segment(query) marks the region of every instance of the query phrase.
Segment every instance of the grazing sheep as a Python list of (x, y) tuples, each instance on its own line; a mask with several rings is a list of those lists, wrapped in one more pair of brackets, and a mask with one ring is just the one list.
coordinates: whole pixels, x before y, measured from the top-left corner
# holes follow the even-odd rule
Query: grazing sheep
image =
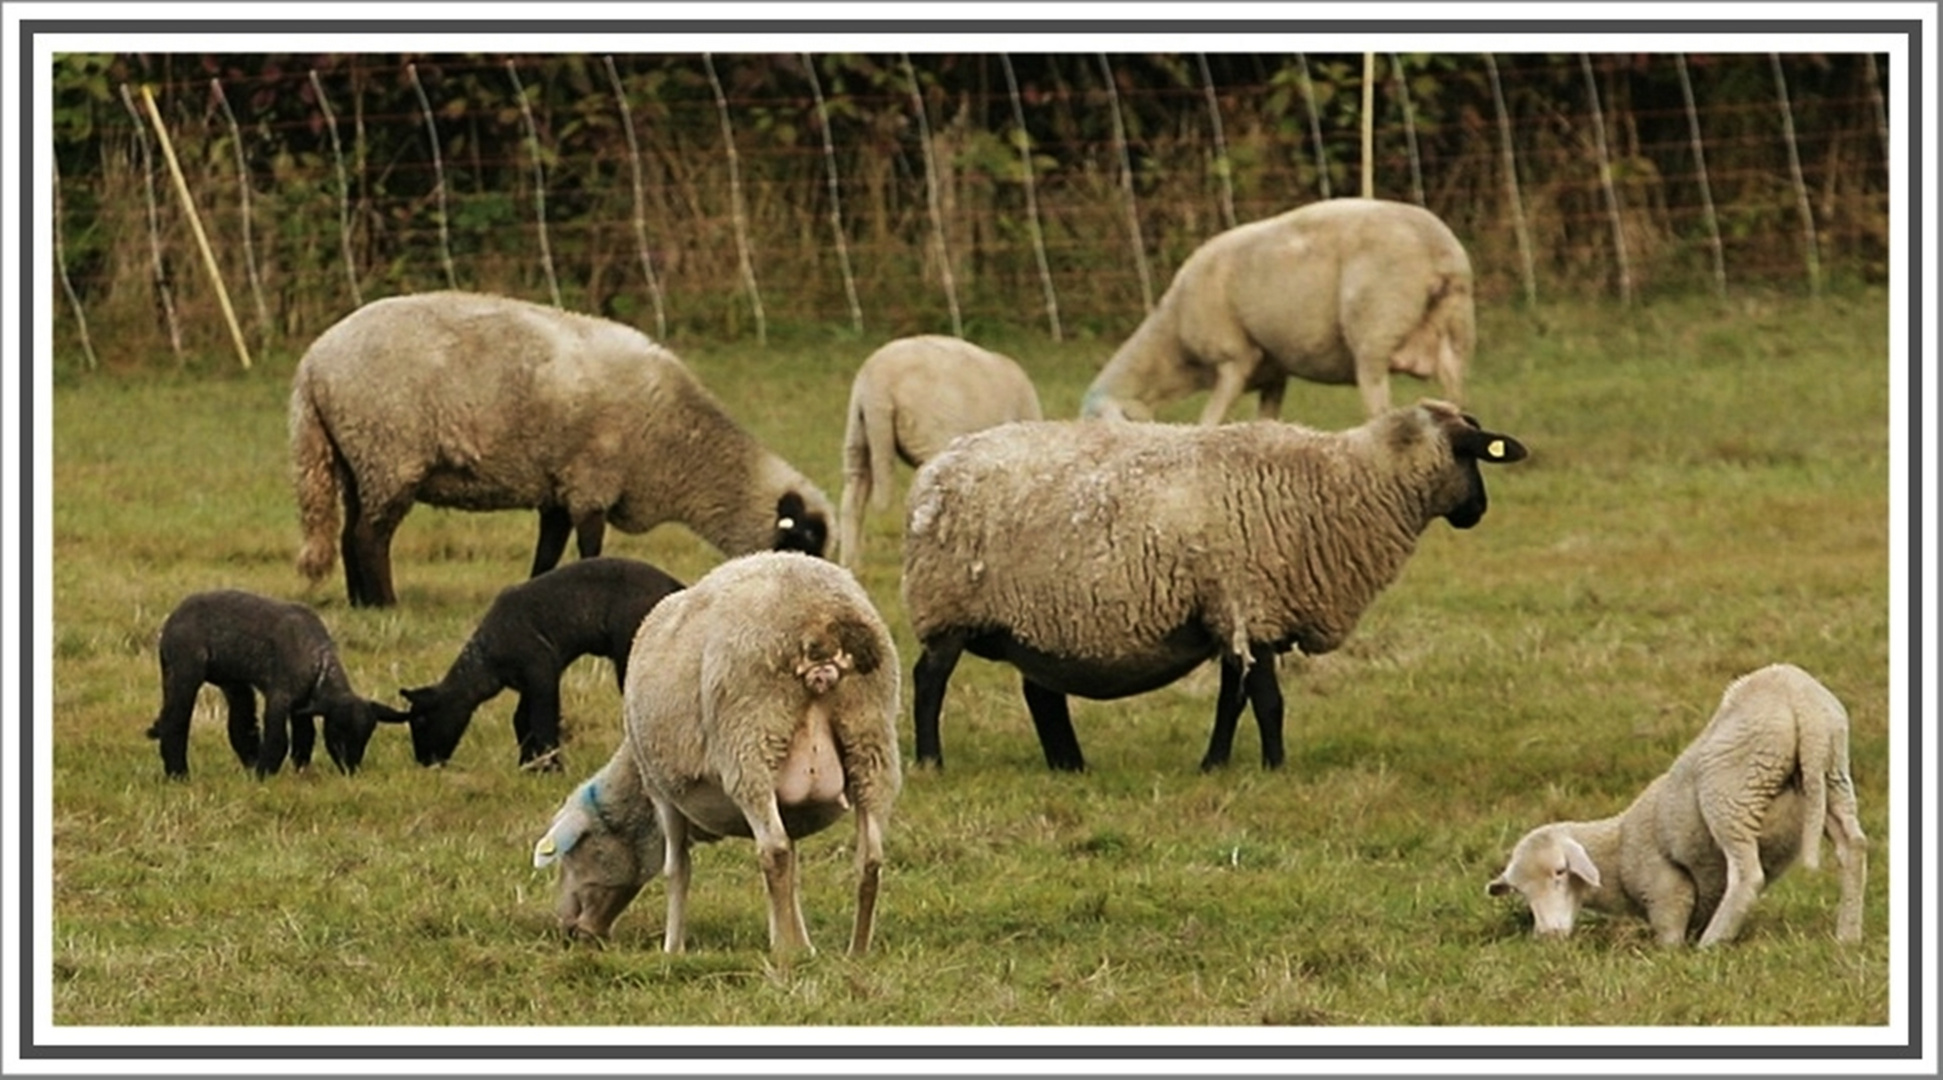
[(581, 557), (599, 555), (605, 524), (636, 533), (669, 521), (681, 522), (727, 555), (779, 548), (823, 554), (831, 511), (822, 492), (733, 421), (680, 360), (636, 331), (617, 323), (501, 297), (451, 291), (374, 300), (327, 329), (308, 349), (295, 374), (289, 421), (304, 542), (298, 568), (313, 583), (329, 572), (343, 502), (341, 545), (351, 603), (378, 606), (396, 603), (389, 558), (392, 534), (415, 501), (472, 511), (536, 507), (541, 519), (532, 575), (556, 566), (570, 532), (576, 532)]
[(1199, 419), (1202, 424), (1220, 423), (1243, 392), (1260, 391), (1259, 418), (1277, 419), (1288, 378), (1358, 386), (1368, 417), (1389, 408), (1388, 373), (1395, 371), (1438, 380), (1442, 398), (1462, 404), (1463, 377), (1475, 343), (1472, 269), (1467, 254), (1448, 227), (1432, 213), (1411, 204), (1347, 197), (1321, 202), (1222, 232), (1188, 256), (1160, 301), (1097, 376), (1083, 399), (1082, 416), (1148, 419), (1159, 406), (1200, 390), (1213, 388)]
[(662, 599), (682, 587), (680, 582), (648, 563), (612, 557), (594, 557), (554, 569), (500, 592), (438, 685), (402, 690), (411, 707), (411, 730), (416, 760), (426, 767), (449, 761), (478, 706), (510, 687), (520, 696), (512, 719), (522, 768), (550, 770), (559, 768), (561, 674), (575, 660), (590, 653), (612, 660), (618, 687), (623, 683), (632, 639), (646, 613)]
[(895, 458), (917, 468), (938, 454), (954, 437), (1010, 421), (1040, 419), (1042, 414), (1036, 390), (1024, 370), (1014, 360), (951, 336), (928, 335), (895, 339), (869, 355), (855, 376), (848, 406), (843, 458), (844, 488), (839, 502), (838, 559), (853, 571), (860, 564), (865, 504), (881, 510), (889, 505)]
[(1369, 603), (1398, 576), (1426, 526), (1440, 516), (1461, 530), (1475, 525), (1487, 509), (1479, 462), (1516, 462), (1527, 455), (1516, 439), (1486, 431), (1447, 402), (1425, 401), (1336, 434), (1271, 421), (1211, 427), (1063, 421), (1012, 424), (964, 437), (919, 472), (909, 499), (902, 592), (923, 652), (915, 665), (913, 692), (918, 762), (941, 764), (939, 715), (947, 681), (963, 650), (1016, 666), (1047, 763), (1058, 770), (1084, 768), (1065, 695), (1112, 700), (1169, 685), (1212, 657), (1221, 661), (1221, 687), (1204, 770), (1227, 762), (1239, 711), (1252, 703), (1268, 768), (1282, 764), (1282, 702), (1274, 660), (1293, 646), (1315, 655), (1342, 645)]
[[(163, 698), (160, 714), (145, 733), (158, 742), (166, 776), (180, 780), (188, 776), (187, 743), (196, 698), (203, 683), (216, 684), (228, 703), (228, 738), (237, 757), (261, 779), (278, 772), (287, 754), (297, 769), (308, 767), (316, 739), (316, 719), (323, 718), (325, 747), (334, 763), (345, 773), (356, 772), (378, 722), (404, 722), (407, 714), (354, 694), (326, 627), (310, 608), (237, 590), (192, 593), (164, 621), (158, 642)], [(264, 695), (261, 730), (258, 723), (255, 693)]]
[(888, 630), (855, 578), (839, 567), (798, 553), (761, 553), (730, 560), (656, 606), (643, 621), (631, 652), (624, 694), (625, 742), (613, 761), (568, 799), (535, 849), (535, 866), (563, 863), (560, 919), (568, 934), (603, 937), (623, 907), (658, 868), (651, 855), (661, 849), (668, 908), (664, 950), (683, 951), (691, 843), (735, 836), (754, 838), (768, 894), (771, 950), (780, 958), (811, 950), (800, 908), (793, 840), (821, 831), (854, 807), (857, 830), (858, 904), (850, 952), (865, 953), (872, 935), (885, 825), (902, 780), (894, 726), (899, 699), (896, 652)]
[(1644, 914), (1663, 945), (1680, 945), (1695, 933), (1702, 947), (1734, 939), (1761, 890), (1796, 860), (1815, 870), (1824, 831), (1833, 843), (1842, 874), (1835, 938), (1846, 943), (1860, 940), (1867, 851), (1848, 765), (1848, 718), (1842, 705), (1823, 685), (1798, 667), (1780, 663), (1743, 676), (1728, 687), (1715, 714), (1693, 743), (1619, 815), (1598, 821), (1550, 823), (1519, 840), (1505, 870), (1487, 884), (1490, 896), (1521, 892), (1531, 908), (1538, 936), (1569, 935), (1580, 907)]

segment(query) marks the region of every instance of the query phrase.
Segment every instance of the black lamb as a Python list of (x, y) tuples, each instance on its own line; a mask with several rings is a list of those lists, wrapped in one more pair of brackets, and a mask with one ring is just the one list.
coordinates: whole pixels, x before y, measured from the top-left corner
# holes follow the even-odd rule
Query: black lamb
[[(197, 696), (204, 682), (218, 686), (228, 703), (228, 740), (240, 760), (261, 778), (277, 773), (287, 755), (297, 769), (308, 767), (316, 739), (316, 719), (323, 719), (325, 748), (341, 772), (356, 772), (378, 722), (405, 722), (408, 714), (354, 694), (329, 634), (319, 617), (306, 606), (236, 590), (195, 593), (183, 600), (164, 622), (158, 644), (163, 693), (162, 709), (146, 735), (158, 741), (166, 776), (186, 779), (188, 734)], [(255, 694), (263, 694), (263, 716), (259, 730)]]
[(520, 696), (513, 719), (522, 768), (541, 770), (559, 769), (560, 717), (559, 680), (567, 665), (589, 653), (612, 660), (618, 686), (623, 680), (632, 640), (644, 617), (659, 601), (684, 586), (651, 564), (616, 557), (593, 557), (555, 568), (500, 593), (438, 685), (402, 690), (409, 703), (415, 757), (424, 766), (439, 765), (451, 758), (477, 707), (509, 687)]

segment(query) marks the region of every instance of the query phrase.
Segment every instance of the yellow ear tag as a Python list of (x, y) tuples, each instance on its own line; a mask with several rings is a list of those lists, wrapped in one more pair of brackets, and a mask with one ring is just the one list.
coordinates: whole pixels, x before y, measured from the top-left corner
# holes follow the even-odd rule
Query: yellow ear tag
[(541, 840), (537, 847), (537, 852), (543, 856), (552, 856), (557, 851), (557, 846), (553, 837), (549, 835)]
[(1494, 439), (1487, 445), (1487, 453), (1490, 458), (1495, 459), (1499, 459), (1505, 456), (1505, 442), (1501, 439)]

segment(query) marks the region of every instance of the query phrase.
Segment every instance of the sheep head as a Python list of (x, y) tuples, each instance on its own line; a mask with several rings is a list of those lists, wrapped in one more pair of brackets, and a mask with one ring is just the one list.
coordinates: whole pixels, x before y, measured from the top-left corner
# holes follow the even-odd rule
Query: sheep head
[(779, 498), (776, 510), (775, 533), (770, 549), (778, 551), (797, 551), (820, 557), (824, 555), (827, 543), (829, 528), (826, 516), (823, 512), (811, 509), (802, 495), (795, 491), (788, 491)]
[(382, 703), (361, 698), (353, 698), (323, 711), (323, 737), (326, 750), (334, 764), (345, 774), (355, 773), (361, 765), (369, 741), (380, 723), (401, 723), (409, 720), (409, 714), (392, 708)]
[(1583, 844), (1556, 825), (1542, 827), (1525, 836), (1515, 847), (1506, 869), (1487, 884), (1488, 895), (1503, 896), (1515, 891), (1524, 897), (1534, 917), (1534, 933), (1541, 937), (1563, 937), (1569, 935), (1587, 895), (1601, 886), (1601, 874)]
[(1479, 463), (1506, 464), (1526, 459), (1529, 450), (1514, 437), (1483, 429), (1478, 420), (1447, 402), (1425, 398), (1412, 408), (1397, 410), (1374, 422), (1384, 427), (1385, 444), (1393, 455), (1406, 456), (1414, 452), (1428, 433), (1435, 432), (1448, 446), (1457, 467), (1448, 507), (1435, 510), (1457, 529), (1470, 529), (1481, 520), (1489, 506), (1483, 479), (1477, 467)]
[(606, 940), (613, 924), (647, 882), (659, 871), (664, 841), (650, 814), (644, 824), (636, 814), (623, 820), (603, 810), (600, 775), (581, 784), (566, 801), (534, 848), (533, 865), (540, 869), (558, 862), (560, 869), (560, 888), (556, 911), (561, 931), (571, 939)]
[(448, 696), (437, 686), (401, 689), (400, 693), (410, 705), (410, 711), (405, 716), (409, 723), (415, 760), (423, 767), (440, 766), (451, 758), (472, 717), (473, 710)]

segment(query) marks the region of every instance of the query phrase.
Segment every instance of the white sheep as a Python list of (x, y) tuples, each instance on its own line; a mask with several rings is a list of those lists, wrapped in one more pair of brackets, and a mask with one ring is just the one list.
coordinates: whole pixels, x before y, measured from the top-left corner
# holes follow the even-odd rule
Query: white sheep
[(298, 569), (313, 582), (328, 574), (340, 541), (350, 599), (356, 605), (386, 606), (396, 602), (389, 559), (392, 534), (415, 501), (472, 511), (537, 508), (541, 520), (532, 576), (556, 566), (570, 532), (577, 532), (581, 557), (599, 555), (605, 524), (638, 533), (670, 520), (682, 523), (727, 555), (777, 548), (823, 554), (832, 509), (817, 487), (740, 427), (676, 356), (622, 324), (503, 297), (453, 291), (379, 299), (358, 309), (325, 331), (308, 349), (295, 374), (289, 421), (303, 540)]
[(894, 339), (867, 357), (855, 376), (848, 405), (843, 450), (844, 487), (839, 502), (837, 558), (853, 570), (860, 564), (865, 505), (881, 510), (889, 505), (896, 458), (916, 468), (932, 458), (957, 436), (1014, 420), (1038, 420), (1042, 415), (1039, 399), (1030, 378), (1013, 359), (956, 338), (934, 334)]
[(1368, 604), (1399, 575), (1425, 527), (1441, 516), (1461, 530), (1477, 524), (1487, 508), (1478, 462), (1516, 462), (1528, 453), (1514, 438), (1483, 430), (1448, 403), (1427, 400), (1337, 434), (1272, 421), (1210, 427), (1065, 421), (1010, 424), (964, 437), (920, 471), (909, 496), (902, 594), (921, 648), (913, 683), (917, 760), (941, 765), (938, 720), (946, 685), (962, 651), (1012, 664), (1024, 676), (1024, 696), (1050, 767), (1077, 770), (1084, 762), (1069, 718), (1066, 695), (1111, 700), (1168, 685), (1209, 659), (1221, 658), (1221, 686), (1204, 770), (1226, 762), (1243, 703), (1252, 703), (1268, 768), (1282, 764), (1282, 704), (1274, 658), (1296, 645), (1309, 655), (1332, 651), (1348, 637)]
[(559, 917), (567, 933), (604, 937), (615, 918), (660, 865), (667, 886), (666, 952), (684, 950), (691, 844), (737, 835), (755, 840), (768, 895), (771, 950), (780, 959), (812, 950), (800, 908), (793, 840), (818, 832), (854, 808), (857, 829), (858, 905), (849, 951), (862, 955), (871, 943), (886, 823), (903, 780), (894, 724), (899, 705), (898, 663), (891, 635), (860, 585), (843, 568), (800, 553), (760, 553), (727, 561), (689, 587), (660, 601), (644, 619), (631, 650), (624, 691), (625, 745), (601, 772), (570, 796), (535, 849), (535, 866), (563, 863)]
[(1597, 821), (1550, 823), (1519, 840), (1504, 871), (1488, 883), (1489, 895), (1523, 894), (1533, 914), (1536, 935), (1569, 935), (1580, 907), (1645, 914), (1660, 943), (1679, 946), (1695, 933), (1702, 947), (1734, 939), (1760, 892), (1798, 858), (1811, 869), (1819, 867), (1821, 835), (1832, 840), (1842, 873), (1835, 938), (1846, 943), (1861, 940), (1867, 842), (1857, 816), (1856, 796), (1848, 765), (1848, 717), (1842, 705), (1822, 684), (1798, 667), (1779, 663), (1743, 676), (1728, 687), (1715, 714), (1693, 743), (1619, 815)]
[(1188, 256), (1160, 301), (1099, 373), (1083, 398), (1082, 416), (1146, 419), (1167, 402), (1212, 387), (1199, 422), (1219, 424), (1243, 392), (1259, 391), (1259, 418), (1278, 419), (1288, 378), (1359, 387), (1367, 416), (1374, 417), (1389, 408), (1388, 373), (1399, 372), (1437, 380), (1443, 399), (1462, 404), (1463, 379), (1475, 345), (1473, 275), (1467, 254), (1449, 228), (1431, 212), (1410, 204), (1355, 198), (1322, 201), (1217, 234)]

